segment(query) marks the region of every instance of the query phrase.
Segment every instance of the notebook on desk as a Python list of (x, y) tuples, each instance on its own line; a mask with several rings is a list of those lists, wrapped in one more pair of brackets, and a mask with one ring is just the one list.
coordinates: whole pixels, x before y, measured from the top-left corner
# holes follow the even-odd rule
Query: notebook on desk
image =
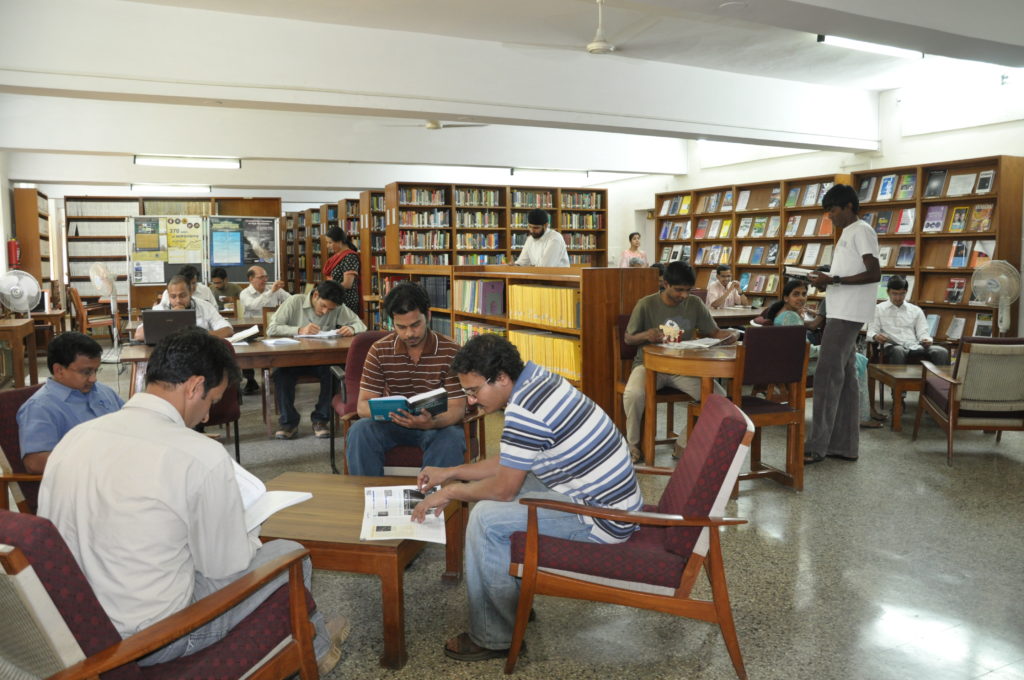
[(196, 326), (196, 312), (193, 308), (188, 310), (142, 310), (142, 320), (144, 331), (146, 345), (154, 345), (167, 336), (179, 330)]

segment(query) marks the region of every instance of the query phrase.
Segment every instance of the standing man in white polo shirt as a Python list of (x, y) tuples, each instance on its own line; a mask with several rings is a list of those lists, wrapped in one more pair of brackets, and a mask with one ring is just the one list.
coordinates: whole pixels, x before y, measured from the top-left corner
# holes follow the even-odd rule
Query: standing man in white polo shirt
[(880, 279), (879, 250), (876, 235), (872, 227), (858, 217), (859, 202), (856, 190), (848, 185), (836, 184), (823, 196), (822, 205), (841, 235), (835, 249), (830, 272), (813, 271), (808, 276), (811, 283), (820, 290), (827, 290), (828, 321), (823, 335), (815, 377), (812, 426), (805, 444), (805, 464), (812, 464), (831, 457), (854, 462), (858, 457), (859, 431), (858, 386), (855, 363), (856, 345), (860, 328), (874, 317), (876, 285)]

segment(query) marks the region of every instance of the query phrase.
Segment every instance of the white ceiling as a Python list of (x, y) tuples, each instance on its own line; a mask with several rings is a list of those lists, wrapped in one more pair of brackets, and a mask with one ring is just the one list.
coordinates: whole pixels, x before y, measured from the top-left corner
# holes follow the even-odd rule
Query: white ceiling
[[(1024, 3), (1017, 0), (862, 0), (854, 5), (833, 0), (607, 0), (604, 15), (605, 36), (620, 49), (607, 56), (584, 52), (596, 29), (596, 4), (583, 0), (0, 0), (0, 150), (6, 150), (9, 178), (53, 187), (117, 186), (144, 181), (210, 183), (225, 193), (269, 193), (293, 200), (378, 186), (389, 180), (433, 178), (509, 184), (510, 168), (518, 168), (515, 183), (527, 183), (522, 168), (557, 168), (591, 173), (530, 180), (546, 184), (594, 183), (627, 173), (683, 173), (687, 166), (685, 139), (699, 138), (810, 149), (869, 150), (878, 147), (876, 91), (898, 86), (948, 62), (935, 58), (907, 61), (818, 45), (814, 34), (824, 32), (915, 49), (935, 55), (1024, 67)], [(204, 172), (134, 168), (129, 160), (134, 153), (242, 156), (244, 170)], [(488, 123), (485, 127), (427, 130), (420, 126), (427, 120)]]

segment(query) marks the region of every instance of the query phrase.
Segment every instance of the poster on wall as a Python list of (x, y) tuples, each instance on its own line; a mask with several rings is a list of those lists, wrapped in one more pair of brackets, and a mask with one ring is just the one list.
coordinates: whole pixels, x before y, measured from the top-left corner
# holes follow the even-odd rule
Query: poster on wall
[(132, 217), (133, 223), (132, 229), (133, 235), (133, 261), (146, 261), (165, 262), (167, 258), (166, 234), (161, 229), (159, 218), (155, 217)]
[(203, 258), (202, 230), (203, 218), (199, 216), (160, 217), (161, 225), (166, 225), (167, 250), (168, 254), (167, 261), (172, 264), (195, 263), (202, 262)]
[(271, 218), (243, 218), (242, 227), (244, 238), (244, 261), (247, 265), (274, 263), (275, 224), (277, 219)]
[(240, 218), (211, 217), (210, 222), (210, 266), (233, 266), (242, 264), (242, 235)]
[(211, 244), (210, 261), (212, 266), (220, 266), (265, 264), (274, 262), (274, 245), (276, 218), (228, 217), (210, 217)]

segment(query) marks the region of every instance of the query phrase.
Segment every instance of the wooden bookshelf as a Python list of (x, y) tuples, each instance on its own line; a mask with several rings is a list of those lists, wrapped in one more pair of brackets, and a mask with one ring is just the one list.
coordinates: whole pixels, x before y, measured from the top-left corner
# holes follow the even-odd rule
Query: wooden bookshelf
[(607, 190), (485, 185), (424, 184), (396, 182), (385, 188), (387, 265), (493, 265), (512, 262), (519, 254), (527, 237), (527, 213), (533, 209), (546, 209), (550, 218), (550, 226), (558, 231), (566, 242), (570, 262), (573, 267), (604, 267), (607, 262)]
[(54, 279), (49, 226), (49, 216), (48, 197), (32, 188), (18, 188), (13, 190), (14, 235), (19, 245), (21, 258), (18, 268), (32, 275), (45, 288), (49, 288), (48, 283)]
[(279, 276), (285, 283), (285, 290), (290, 291), (298, 290), (298, 278), (297, 259), (294, 253), (294, 245), (299, 213), (295, 212), (287, 212), (282, 216), (281, 226), (279, 230), (280, 238), (278, 253), (279, 253)]
[[(576, 347), (578, 365), (574, 367), (547, 365), (553, 370), (580, 376), (570, 380), (609, 414), (614, 413), (615, 405), (611, 362), (607, 359), (618, 349), (612, 347), (609, 329), (615, 326), (618, 314), (630, 314), (639, 298), (657, 290), (657, 274), (652, 268), (520, 268), (506, 265), (484, 266), (434, 266), (401, 265), (381, 267), (380, 271), (386, 283), (391, 285), (404, 278), (423, 283), (426, 278), (445, 278), (449, 280), (450, 300), (448, 307), (431, 307), (432, 317), (447, 320), (454, 330), (457, 324), (476, 324), (514, 339), (535, 336), (541, 340), (556, 338), (563, 347)], [(500, 281), (502, 289), (502, 313), (468, 310), (455, 295), (461, 282)], [(578, 300), (578, 314), (572, 313), (577, 323), (556, 323), (550, 320), (530, 319), (538, 299), (544, 298), (546, 288), (552, 296)], [(525, 308), (514, 291), (520, 286), (538, 288), (540, 298), (522, 297), (528, 301)], [(525, 358), (542, 364), (538, 356), (529, 357), (529, 348), (520, 346)]]
[(379, 277), (376, 269), (386, 263), (385, 243), (386, 227), (386, 215), (384, 190), (368, 190), (361, 192), (359, 200), (360, 249), (361, 263), (360, 269), (361, 289), (364, 295), (378, 295), (380, 291)]

